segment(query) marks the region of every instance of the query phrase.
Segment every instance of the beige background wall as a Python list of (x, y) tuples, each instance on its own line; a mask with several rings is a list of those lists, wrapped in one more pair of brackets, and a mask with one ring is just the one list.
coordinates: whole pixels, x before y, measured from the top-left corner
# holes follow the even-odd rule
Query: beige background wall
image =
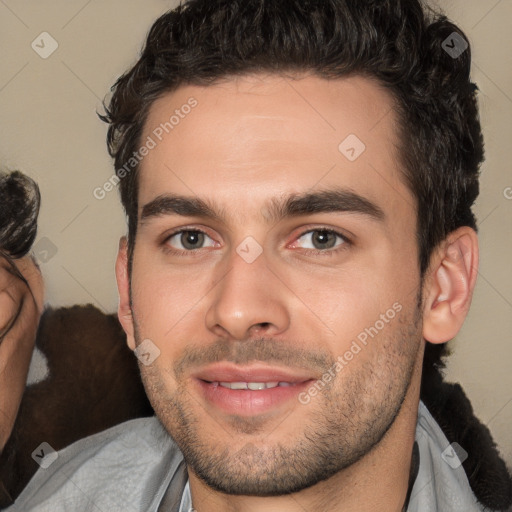
[[(107, 312), (115, 311), (117, 304), (114, 264), (118, 238), (126, 229), (116, 190), (102, 200), (95, 199), (92, 192), (112, 175), (112, 166), (105, 147), (106, 126), (95, 117), (111, 84), (135, 59), (152, 20), (176, 3), (160, 0), (61, 0), (30, 2), (19, 0), (0, 0), (0, 163), (3, 168), (19, 168), (36, 179), (40, 185), (43, 201), (36, 252), (47, 261), (42, 267), (47, 286), (47, 301), (54, 306), (90, 302)], [(462, 383), (482, 421), (490, 427), (507, 461), (512, 464), (512, 176), (510, 153), (512, 142), (512, 29), (512, 2), (508, 0), (438, 0), (438, 4), (467, 34), (473, 46), (474, 58), (473, 78), (478, 83), (487, 157), (481, 180), (481, 194), (475, 210), (480, 221), (481, 268), (471, 313), (454, 344), (456, 354), (451, 358), (448, 374), (450, 379)], [(58, 48), (45, 60), (30, 46), (35, 39), (39, 53), (49, 52), (57, 42)], [(37, 37), (43, 32), (49, 33), (56, 43), (47, 36)]]

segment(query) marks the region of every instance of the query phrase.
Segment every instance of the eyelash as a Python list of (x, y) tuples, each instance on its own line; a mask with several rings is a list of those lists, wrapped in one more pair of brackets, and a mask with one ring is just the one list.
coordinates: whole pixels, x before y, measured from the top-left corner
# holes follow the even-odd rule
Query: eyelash
[[(314, 228), (303, 232), (296, 238), (299, 239), (307, 234), (317, 232), (323, 232), (333, 234), (337, 236), (343, 240), (343, 242), (339, 247), (324, 250), (314, 249), (304, 249), (308, 255), (334, 256), (347, 249), (352, 245), (352, 241), (345, 235), (331, 228)], [(184, 233), (202, 233), (209, 237), (208, 233), (198, 228), (189, 229), (185, 228), (180, 229), (175, 231), (166, 236), (162, 243), (164, 250), (168, 253), (176, 256), (180, 256), (197, 257), (201, 255), (200, 251), (202, 248), (190, 250), (178, 250), (173, 248), (168, 245), (168, 241), (176, 235)]]

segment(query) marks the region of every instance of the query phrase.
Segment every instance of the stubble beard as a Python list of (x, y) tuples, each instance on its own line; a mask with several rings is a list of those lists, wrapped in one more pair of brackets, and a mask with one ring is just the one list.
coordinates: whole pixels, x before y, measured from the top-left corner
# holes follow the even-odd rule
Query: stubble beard
[[(362, 365), (357, 362), (358, 356), (339, 372), (331, 384), (320, 391), (308, 405), (297, 404), (278, 426), (268, 429), (261, 417), (228, 417), (223, 426), (218, 420), (207, 418), (209, 427), (200, 419), (207, 414), (195, 396), (186, 387), (183, 379), (176, 379), (177, 387), (173, 392), (167, 389), (164, 376), (157, 366), (140, 366), (146, 392), (160, 421), (182, 452), (188, 467), (212, 489), (231, 495), (276, 496), (297, 492), (329, 478), (361, 459), (379, 443), (397, 418), (408, 391), (421, 344), (421, 311), (418, 303), (405, 318), (404, 312), (367, 344), (364, 350), (372, 352)], [(262, 338), (258, 351), (270, 354), (276, 344)], [(272, 440), (285, 426), (287, 439), (293, 438), (293, 442)], [(135, 332), (137, 345), (144, 339), (136, 327)], [(179, 361), (174, 364), (174, 375), (178, 374)], [(244, 342), (239, 352), (251, 342)], [(164, 370), (170, 375), (173, 370)], [(249, 355), (243, 360), (251, 360)], [(333, 364), (335, 359), (329, 355)]]

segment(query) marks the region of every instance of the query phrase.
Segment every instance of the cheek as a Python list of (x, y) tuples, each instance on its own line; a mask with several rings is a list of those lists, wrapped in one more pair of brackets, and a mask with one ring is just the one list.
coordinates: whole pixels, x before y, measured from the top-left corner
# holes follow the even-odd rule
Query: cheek
[(133, 309), (137, 324), (143, 336), (160, 340), (174, 339), (179, 335), (183, 334), (188, 325), (192, 322), (195, 329), (199, 328), (197, 315), (205, 309), (202, 301), (212, 287), (211, 271), (203, 269), (195, 271), (191, 266), (176, 266), (164, 265), (155, 261), (146, 263), (140, 257), (138, 264), (133, 266), (132, 281), (132, 293)]
[(318, 316), (322, 323), (329, 327), (328, 333), (332, 339), (332, 346), (331, 350), (334, 356), (340, 355), (350, 347), (351, 343), (366, 328), (374, 324), (379, 318), (380, 313), (384, 313), (392, 304), (386, 297), (379, 294), (380, 290), (376, 289), (375, 284), (368, 272), (352, 273), (353, 274), (344, 273), (330, 278), (328, 287), (322, 291), (311, 287), (308, 296), (307, 304)]
[(304, 273), (297, 273), (294, 278), (297, 285), (297, 295), (304, 298), (304, 302), (330, 330), (329, 334), (334, 338), (336, 347), (334, 351), (338, 353), (343, 350), (362, 333), (363, 339), (365, 332), (378, 322), (377, 327), (384, 325), (386, 331), (394, 324), (399, 312), (414, 299), (418, 287), (419, 277), (415, 260), (397, 262), (392, 250), (376, 253), (369, 253), (345, 266), (314, 276)]

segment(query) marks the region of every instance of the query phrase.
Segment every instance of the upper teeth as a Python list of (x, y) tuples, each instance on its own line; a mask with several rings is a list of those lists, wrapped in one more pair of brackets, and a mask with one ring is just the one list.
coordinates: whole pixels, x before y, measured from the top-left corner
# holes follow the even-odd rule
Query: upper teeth
[(254, 390), (261, 390), (270, 388), (274, 388), (278, 386), (290, 386), (291, 384), (287, 382), (279, 382), (220, 382), (219, 384), (223, 387), (228, 388), (234, 390), (247, 390), (245, 389)]

